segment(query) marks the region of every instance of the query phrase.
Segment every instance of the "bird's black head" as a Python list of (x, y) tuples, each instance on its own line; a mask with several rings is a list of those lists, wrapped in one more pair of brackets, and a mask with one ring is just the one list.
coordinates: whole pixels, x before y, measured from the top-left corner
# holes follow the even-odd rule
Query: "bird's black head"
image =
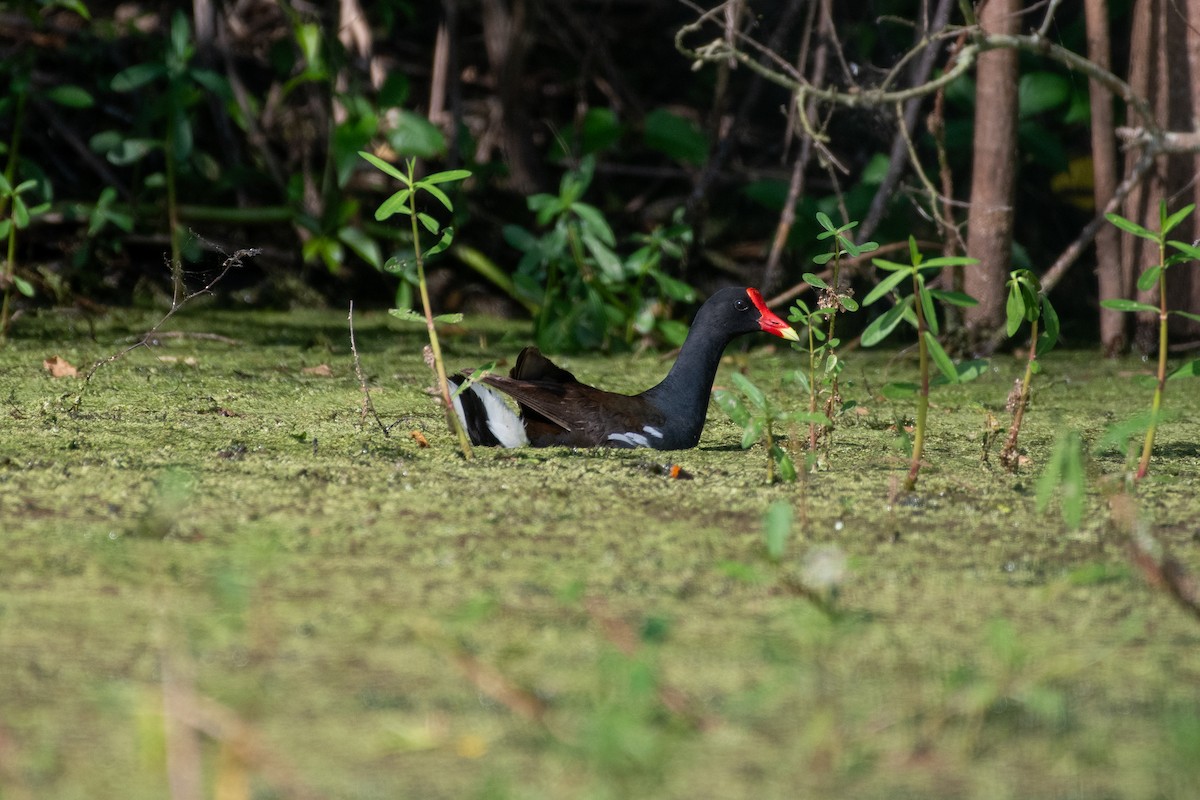
[(760, 330), (788, 340), (798, 341), (799, 337), (795, 330), (768, 308), (761, 293), (754, 288), (729, 287), (718, 291), (711, 296), (698, 313), (694, 325), (705, 325), (728, 333), (731, 337)]

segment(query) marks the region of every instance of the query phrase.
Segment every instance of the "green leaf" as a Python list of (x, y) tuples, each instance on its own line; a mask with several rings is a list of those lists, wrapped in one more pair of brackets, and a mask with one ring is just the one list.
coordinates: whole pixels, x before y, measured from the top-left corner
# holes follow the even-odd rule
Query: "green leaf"
[(413, 190), (407, 188), (399, 190), (381, 204), (376, 211), (374, 216), (377, 221), (382, 221), (387, 219), (395, 214), (400, 213), (406, 215), (411, 214), (411, 209), (407, 202), (412, 194)]
[(1163, 238), (1173, 229), (1188, 216), (1192, 213), (1195, 208), (1195, 204), (1190, 204), (1180, 209), (1169, 216), (1162, 218), (1166, 206), (1164, 201), (1161, 206), (1160, 212), (1161, 226), (1161, 234)]
[(35, 293), (33, 285), (23, 278), (13, 274), (12, 279), (14, 285), (21, 294), (27, 297), (33, 297)]
[(581, 236), (582, 241), (587, 250), (592, 254), (605, 276), (615, 283), (620, 283), (624, 277), (624, 270), (621, 262), (617, 255), (592, 233), (585, 231)]
[(463, 313), (446, 313), (448, 314), (435, 315), (433, 318), (435, 323), (444, 324), (458, 324), (462, 322), (464, 318)]
[(911, 296), (905, 298), (882, 315), (871, 322), (861, 335), (861, 344), (865, 347), (871, 347), (885, 339), (895, 328), (903, 318), (904, 312), (910, 308), (912, 301)]
[(359, 151), (359, 155), (377, 168), (390, 176), (399, 180), (406, 186), (411, 186), (410, 178), (396, 167), (388, 162), (370, 153), (363, 151)]
[(919, 391), (919, 385), (909, 382), (893, 382), (884, 385), (880, 391), (884, 398), (890, 400), (898, 400), (910, 398), (916, 395)]
[(774, 459), (777, 469), (777, 474), (779, 479), (784, 482), (794, 482), (797, 478), (797, 474), (795, 466), (790, 456), (777, 444), (773, 444), (770, 453), (770, 457)]
[(656, 270), (652, 275), (665, 295), (671, 299), (686, 302), (695, 301), (696, 293), (694, 288), (680, 280)]
[(595, 207), (585, 203), (577, 201), (571, 205), (571, 209), (580, 219), (588, 231), (609, 248), (616, 246), (616, 240), (611, 228), (601, 212)]
[(829, 289), (830, 287), (825, 281), (815, 274), (810, 272), (807, 272), (802, 275), (802, 279), (811, 286), (821, 289)]
[(453, 235), (454, 231), (452, 227), (446, 227), (443, 231), (442, 235), (438, 243), (425, 252), (425, 257), (430, 258), (444, 251), (449, 247), (453, 240)]
[(1181, 366), (1175, 370), (1168, 376), (1167, 380), (1172, 380), (1184, 377), (1193, 377), (1200, 376), (1200, 360), (1194, 360)]
[(740, 372), (733, 372), (731, 375), (731, 382), (743, 393), (756, 408), (765, 409), (767, 405), (765, 396), (761, 390), (748, 378)]
[(835, 233), (837, 229), (832, 222), (831, 218), (824, 211), (818, 211), (815, 216), (815, 218), (819, 225), (828, 232)]
[(13, 223), (11, 219), (0, 219), (0, 238), (7, 238), (13, 227)]
[(741, 442), (741, 446), (744, 450), (750, 448), (762, 438), (765, 428), (765, 420), (760, 417), (754, 417), (752, 416), (745, 428)]
[(972, 307), (978, 305), (978, 300), (962, 292), (941, 290), (927, 290), (930, 295), (941, 302), (960, 307)]
[(942, 347), (935, 336), (929, 331), (925, 331), (924, 336), (927, 349), (930, 356), (942, 374), (950, 383), (959, 383), (959, 376), (953, 361)]
[(831, 253), (825, 253), (819, 254), (813, 257), (812, 260), (815, 264), (822, 266), (826, 265), (829, 262), (834, 259), (835, 253), (829, 252)]
[(108, 161), (118, 166), (125, 166), (137, 162), (154, 150), (160, 147), (160, 141), (148, 139), (122, 139), (106, 156)]
[(428, 232), (435, 235), (439, 233), (440, 229), (440, 223), (433, 217), (427, 213), (419, 212), (417, 214), (417, 219)]
[(678, 161), (698, 165), (703, 163), (707, 158), (709, 146), (708, 139), (696, 124), (663, 108), (659, 108), (648, 113), (644, 119), (644, 141), (647, 147), (657, 150)]
[(388, 311), (389, 315), (404, 322), (417, 322), (425, 324), (427, 320), (423, 314), (407, 308), (393, 308)]
[(908, 273), (912, 271), (913, 267), (909, 264), (903, 264), (880, 258), (873, 258), (872, 263), (877, 267), (886, 271), (892, 272), (901, 271)]
[(79, 86), (64, 84), (49, 89), (46, 93), (46, 98), (55, 103), (67, 107), (80, 109), (93, 107), (95, 102), (91, 94)]
[(1163, 269), (1162, 265), (1155, 265), (1148, 268), (1142, 273), (1137, 282), (1137, 288), (1141, 291), (1148, 291), (1155, 286)]
[(1006, 335), (1011, 338), (1017, 331), (1025, 320), (1025, 308), (1024, 297), (1016, 283), (1010, 283), (1006, 305)]
[(1172, 240), (1167, 243), (1179, 251), (1189, 260), (1200, 260), (1200, 248), (1195, 245)]
[(788, 538), (791, 532), (793, 513), (790, 503), (780, 500), (771, 503), (764, 517), (764, 536), (768, 557), (773, 561), (778, 562), (784, 555)]
[(472, 171), (465, 169), (457, 169), (438, 172), (425, 177), (419, 182), (422, 184), (439, 184), (456, 181), (464, 180), (472, 176)]
[(1125, 232), (1156, 242), (1160, 242), (1163, 238), (1158, 234), (1143, 227), (1115, 213), (1109, 213), (1104, 216), (1108, 221)]
[(1060, 333), (1059, 317), (1047, 297), (1043, 295), (1041, 299), (1041, 321), (1045, 329), (1037, 342), (1037, 351), (1039, 355), (1049, 352), (1057, 343)]
[(1029, 72), (1021, 76), (1018, 87), (1018, 100), (1019, 116), (1025, 118), (1057, 108), (1065, 104), (1069, 98), (1071, 85), (1066, 77), (1058, 73), (1045, 71)]
[(723, 389), (718, 389), (711, 393), (714, 401), (736, 425), (743, 428), (749, 424), (750, 414), (737, 394), (729, 390)]
[(1100, 305), (1105, 308), (1126, 312), (1147, 312), (1158, 313), (1159, 309), (1152, 305), (1127, 299), (1117, 298), (1101, 301)]
[(439, 129), (421, 115), (398, 108), (395, 112), (395, 123), (393, 128), (384, 135), (394, 152), (402, 156), (411, 156), (423, 159), (433, 159), (446, 153), (447, 144), (445, 138)]
[(922, 262), (921, 269), (940, 268), (951, 266), (972, 266), (979, 263), (979, 259), (959, 256), (942, 256), (929, 259)]
[(933, 304), (933, 299), (930, 293), (925, 287), (925, 283), (922, 276), (918, 276), (917, 280), (918, 286), (918, 297), (921, 304), (921, 308), (925, 321), (926, 327), (935, 335), (939, 334), (939, 325), (937, 316)]
[(849, 312), (854, 312), (858, 310), (859, 306), (858, 302), (848, 295), (840, 295), (839, 299), (843, 307)]
[(1082, 445), (1078, 432), (1069, 431), (1058, 438), (1051, 456), (1038, 481), (1036, 492), (1036, 506), (1039, 513), (1044, 512), (1057, 489), (1060, 496), (1060, 506), (1064, 520), (1070, 528), (1076, 529), (1081, 525), (1084, 503), (1086, 498), (1082, 454)]
[[(907, 278), (909, 277), (910, 273), (897, 271), (887, 276), (877, 284), (871, 290), (863, 300), (861, 306), (869, 306), (888, 294)], [(876, 262), (878, 266), (878, 260)]]
[(1196, 314), (1188, 312), (1181, 311), (1175, 310), (1177, 311), (1170, 311), (1169, 314), (1180, 316), (1193, 321), (1200, 322), (1200, 314)]
[(414, 187), (414, 190), (421, 189), (428, 193), (440, 202), (447, 211), (453, 211), (453, 204), (447, 194), (436, 185), (428, 185), (423, 181), (418, 181)]
[(338, 238), (362, 259), (378, 270), (382, 267), (382, 255), (378, 243), (358, 228), (347, 226), (338, 230)]
[(110, 88), (117, 92), (128, 92), (137, 90), (148, 83), (166, 75), (166, 68), (160, 63), (147, 63), (132, 66), (117, 73), (110, 82)]

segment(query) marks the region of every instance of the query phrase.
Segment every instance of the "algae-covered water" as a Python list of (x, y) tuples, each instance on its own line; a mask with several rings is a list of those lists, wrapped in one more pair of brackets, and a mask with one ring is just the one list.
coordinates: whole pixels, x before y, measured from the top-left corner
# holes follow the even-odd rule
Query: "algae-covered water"
[[(1082, 528), (1068, 531), (1056, 509), (1035, 513), (1036, 480), (1060, 432), (1077, 429), (1088, 444), (1150, 405), (1142, 360), (1104, 361), (1089, 352), (1055, 352), (1045, 360), (1021, 440), (1028, 462), (1016, 477), (982, 456), (989, 416), (1007, 425), (1004, 401), (1022, 365), (1002, 355), (980, 381), (935, 392), (927, 459), (916, 494), (900, 492), (906, 457), (896, 444), (913, 402), (882, 399), (883, 383), (913, 378), (914, 359), (905, 351), (846, 353), (844, 400), (854, 400), (820, 469), (795, 485), (766, 485), (763, 447), (739, 448), (741, 433), (715, 408), (696, 451), (479, 450), (473, 463), (461, 461), (431, 397), (419, 332), (381, 315), (358, 315), (357, 346), (387, 436), (363, 409), (343, 313), (240, 314), (198, 311), (171, 319), (170, 335), (100, 367), (84, 391), (81, 378), (53, 377), (42, 362), (56, 355), (82, 370), (124, 348), (153, 318), (116, 312), (95, 326), (59, 315), (22, 319), (0, 363), (0, 798), (630, 798), (1192, 798), (1200, 785), (1200, 623), (1134, 569), (1107, 507), (1126, 467), (1125, 451), (1093, 449), (1085, 466), (1088, 492)], [(1193, 381), (1172, 382), (1150, 477), (1137, 490), (1140, 519), (1186, 568), (1200, 573), (1200, 393)], [(668, 363), (645, 354), (561, 358), (583, 381), (630, 393), (656, 382)], [(519, 326), (475, 321), (445, 341), (452, 367), (470, 367), (517, 352), (528, 336)], [(780, 379), (801, 360), (788, 350), (730, 351), (717, 382), (741, 368), (783, 408), (803, 403)], [(780, 500), (792, 509), (792, 525), (779, 559), (768, 557), (763, 515)], [(674, 463), (691, 479), (669, 478)]]

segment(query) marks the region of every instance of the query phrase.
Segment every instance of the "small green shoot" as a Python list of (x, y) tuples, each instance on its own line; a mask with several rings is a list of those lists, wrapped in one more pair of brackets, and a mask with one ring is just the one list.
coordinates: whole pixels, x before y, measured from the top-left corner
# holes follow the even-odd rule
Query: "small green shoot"
[(1036, 491), (1036, 508), (1039, 513), (1044, 513), (1056, 492), (1059, 496), (1059, 505), (1063, 519), (1070, 529), (1075, 530), (1081, 526), (1086, 494), (1082, 441), (1077, 431), (1067, 431), (1057, 439), (1050, 459), (1047, 463), (1038, 481)]
[[(1142, 293), (1157, 288), (1159, 306), (1122, 298), (1105, 300), (1100, 303), (1105, 308), (1128, 312), (1144, 312), (1158, 314), (1159, 330), (1157, 380), (1151, 406), (1151, 413), (1135, 478), (1139, 481), (1147, 475), (1167, 381), (1182, 377), (1200, 375), (1200, 360), (1190, 361), (1169, 374), (1167, 370), (1168, 348), (1168, 320), (1171, 313), (1195, 321), (1200, 321), (1200, 314), (1168, 309), (1166, 275), (1169, 268), (1178, 263), (1200, 261), (1200, 246), (1168, 239), (1168, 234), (1193, 212), (1196, 206), (1192, 203), (1168, 216), (1165, 199), (1159, 206), (1159, 231), (1152, 231), (1114, 213), (1107, 214), (1106, 219), (1121, 230), (1157, 244), (1159, 255), (1158, 263), (1147, 268), (1138, 279), (1137, 286)], [(1168, 256), (1168, 246), (1176, 251)]]
[[(854, 258), (878, 248), (877, 242), (854, 243), (846, 234), (859, 223), (853, 221), (839, 227), (834, 225), (827, 214), (819, 211), (815, 217), (824, 230), (817, 236), (818, 240), (832, 239), (830, 251), (816, 256), (813, 260), (818, 266), (832, 263), (829, 283), (815, 273), (805, 273), (802, 279), (818, 293), (816, 308), (811, 308), (802, 300), (795, 300), (788, 319), (803, 326), (807, 330), (808, 371), (796, 370), (795, 379), (809, 396), (808, 410), (813, 420), (809, 422), (809, 452), (815, 454), (822, 429), (826, 435), (826, 444), (833, 419), (842, 409), (838, 381), (844, 364), (837, 355), (836, 349), (840, 343), (835, 334), (837, 313), (858, 311), (858, 305), (850, 292), (840, 287), (840, 274), (843, 256)], [(826, 390), (827, 396), (824, 405), (824, 422), (815, 421), (821, 396)]]
[[(1006, 306), (1007, 334), (1011, 338), (1027, 320), (1030, 324), (1030, 345), (1019, 395), (1014, 402), (1012, 411), (1013, 417), (1008, 436), (1000, 454), (1001, 464), (1010, 472), (1016, 472), (1019, 460), (1017, 445), (1019, 433), (1029, 398), (1032, 376), (1039, 371), (1038, 356), (1043, 355), (1051, 349), (1057, 341), (1059, 332), (1059, 322), (1057, 314), (1042, 290), (1040, 281), (1029, 269), (1017, 269), (1010, 274), (1008, 298)], [(1039, 322), (1044, 322), (1044, 330), (1039, 338)]]
[(769, 506), (764, 519), (764, 534), (767, 556), (771, 562), (777, 564), (781, 561), (786, 550), (787, 542), (790, 536), (793, 517), (793, 511), (790, 503), (781, 500), (774, 502)]
[[(462, 320), (462, 314), (433, 315), (424, 268), (425, 260), (442, 252), (453, 242), (453, 227), (444, 227), (430, 214), (418, 211), (416, 201), (418, 196), (427, 195), (435, 199), (449, 212), (453, 212), (453, 203), (439, 185), (464, 180), (472, 174), (467, 170), (452, 170), (435, 173), (418, 180), (415, 175), (415, 159), (408, 159), (404, 172), (370, 153), (360, 151), (360, 156), (386, 174), (400, 181), (403, 187), (383, 202), (375, 212), (375, 219), (382, 221), (398, 213), (408, 215), (410, 223), (417, 283), (423, 308), (423, 316), (407, 308), (392, 309), (390, 313), (401, 320), (425, 322), (444, 410), (450, 429), (457, 437), (463, 457), (469, 460), (473, 455), (469, 439), (454, 410), (446, 371), (436, 327), (438, 323), (456, 323)], [(423, 252), (420, 238), (422, 228), (439, 240)]]
[[(978, 377), (985, 362), (973, 361), (956, 365), (938, 342), (939, 326), (933, 301), (960, 307), (977, 305), (976, 299), (959, 292), (928, 288), (924, 273), (938, 271), (949, 266), (968, 266), (977, 263), (977, 258), (946, 256), (925, 260), (917, 247), (915, 238), (909, 236), (910, 264), (901, 264), (877, 258), (872, 263), (889, 273), (864, 298), (862, 306), (869, 306), (888, 295), (894, 296), (894, 306), (869, 324), (861, 338), (862, 346), (867, 347), (880, 343), (904, 320), (916, 330), (919, 352), (920, 385), (916, 388), (918, 404), (910, 467), (905, 483), (906, 491), (913, 491), (917, 482), (925, 440), (931, 378), (929, 364), (932, 359), (945, 383), (960, 383)], [(911, 393), (911, 384), (891, 384), (892, 396)], [(907, 280), (911, 281), (912, 294), (900, 296), (898, 289)]]
[(781, 424), (815, 422), (822, 425), (826, 420), (825, 415), (806, 412), (786, 412), (776, 409), (757, 386), (744, 375), (734, 372), (730, 378), (738, 391), (718, 389), (713, 392), (713, 399), (732, 421), (743, 429), (742, 448), (748, 448), (765, 438), (767, 458), (767, 480), (769, 484), (778, 481), (792, 482), (796, 480), (797, 473), (792, 459), (780, 445), (775, 432)]

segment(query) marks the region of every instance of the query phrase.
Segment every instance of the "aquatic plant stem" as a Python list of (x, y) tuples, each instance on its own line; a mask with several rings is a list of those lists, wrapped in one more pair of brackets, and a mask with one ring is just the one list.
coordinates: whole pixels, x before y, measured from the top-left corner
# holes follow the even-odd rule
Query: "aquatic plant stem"
[(930, 385), (928, 348), (926, 338), (927, 327), (920, 295), (924, 291), (918, 269), (913, 267), (913, 284), (915, 301), (913, 305), (917, 319), (920, 382), (911, 463), (905, 482), (905, 490), (910, 491), (915, 489), (921, 464), (929, 400)]
[[(14, 286), (15, 264), (15, 246), (17, 226), (13, 219), (9, 232), (5, 262), (3, 268), (3, 298), (0, 310), (0, 344), (7, 343), (7, 333), (10, 321), (10, 309), (11, 297)], [(21, 139), (21, 134), (25, 111), (27, 92), (22, 91), (17, 94), (17, 100), (13, 123), (12, 139), (9, 148), (9, 157), (5, 167), (5, 177), (11, 187), (14, 183)], [(0, 202), (0, 214), (7, 212), (7, 204), (12, 201), (6, 198)]]
[[(414, 247), (419, 290), (439, 389), (443, 402), (443, 406), (450, 429), (457, 437), (461, 453), (466, 460), (471, 460), (473, 456), (471, 443), (454, 409), (430, 301), (424, 267), (424, 259), (421, 251), (418, 218), (414, 203), (410, 202), (410, 218)], [(413, 178), (413, 161), (407, 164), (411, 186)]]
[[(1166, 268), (1160, 271), (1158, 278), (1159, 310), (1159, 331), (1158, 354), (1157, 381), (1152, 403), (1151, 413), (1139, 465), (1134, 480), (1140, 480), (1148, 474), (1150, 459), (1152, 454), (1158, 417), (1162, 403), (1167, 375), (1168, 337), (1168, 313), (1166, 305)], [(1165, 241), (1159, 241), (1160, 264), (1166, 264)]]
[(1031, 345), (1022, 381), (1020, 394), (1013, 412), (1013, 418), (1007, 439), (1000, 453), (1000, 460), (1003, 466), (1010, 472), (1015, 472), (1018, 465), (1017, 442), (1030, 392), (1033, 369), (1037, 358), (1038, 320), (1034, 318), (1031, 322)]

